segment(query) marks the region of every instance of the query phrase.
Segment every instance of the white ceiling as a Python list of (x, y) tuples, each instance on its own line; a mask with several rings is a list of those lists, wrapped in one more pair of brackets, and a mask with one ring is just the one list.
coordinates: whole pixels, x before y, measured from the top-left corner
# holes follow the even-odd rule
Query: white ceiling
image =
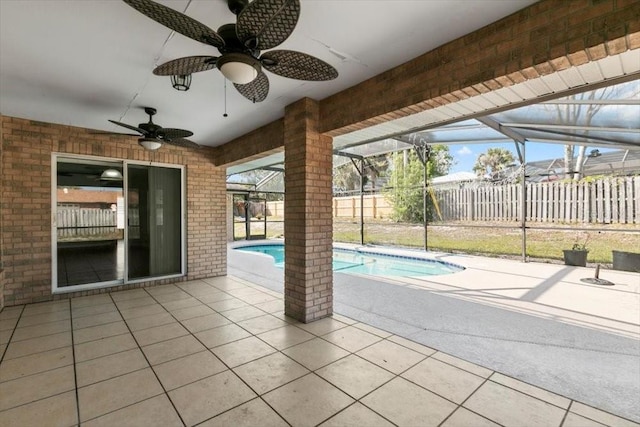
[[(267, 72), (271, 85), (269, 96), (263, 103), (253, 104), (244, 98), (229, 84), (227, 88), (227, 118), (223, 118), (225, 103), (224, 79), (217, 69), (195, 74), (189, 92), (178, 92), (172, 88), (168, 78), (152, 75), (153, 68), (175, 58), (192, 55), (219, 55), (216, 49), (176, 34), (118, 0), (38, 0), (20, 1), (0, 0), (0, 114), (42, 121), (117, 132), (125, 130), (109, 123), (110, 119), (136, 125), (148, 118), (140, 107), (149, 106), (159, 109), (154, 121), (162, 126), (189, 129), (195, 134), (191, 139), (202, 145), (217, 146), (283, 116), (285, 106), (305, 96), (322, 99), (532, 4), (534, 0), (301, 0), (300, 20), (292, 36), (276, 49), (293, 49), (316, 56), (334, 66), (340, 76), (331, 82), (305, 82), (283, 78)], [(216, 30), (223, 24), (235, 21), (235, 17), (227, 8), (225, 0), (163, 0), (159, 2), (184, 13)]]

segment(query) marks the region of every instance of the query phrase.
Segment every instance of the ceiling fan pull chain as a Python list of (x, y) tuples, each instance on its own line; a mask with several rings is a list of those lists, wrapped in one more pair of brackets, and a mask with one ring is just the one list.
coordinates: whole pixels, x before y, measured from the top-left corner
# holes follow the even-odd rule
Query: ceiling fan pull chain
[(223, 117), (228, 117), (227, 110), (227, 80), (225, 77), (224, 82), (224, 112)]

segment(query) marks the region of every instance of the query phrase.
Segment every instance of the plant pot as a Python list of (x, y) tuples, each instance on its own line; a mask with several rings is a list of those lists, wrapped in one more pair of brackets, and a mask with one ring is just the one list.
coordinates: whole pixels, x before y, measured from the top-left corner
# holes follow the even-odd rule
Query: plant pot
[(580, 250), (563, 250), (564, 258), (565, 265), (574, 266), (580, 266), (584, 267), (586, 266), (588, 251)]
[(635, 272), (640, 272), (640, 253), (635, 253), (631, 252), (621, 251), (612, 250), (613, 265), (613, 269), (617, 270)]

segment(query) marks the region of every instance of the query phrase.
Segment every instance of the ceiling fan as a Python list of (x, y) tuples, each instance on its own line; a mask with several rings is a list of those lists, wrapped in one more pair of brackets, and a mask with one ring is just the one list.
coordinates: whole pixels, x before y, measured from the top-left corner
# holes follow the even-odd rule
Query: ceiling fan
[(150, 120), (146, 123), (140, 123), (137, 127), (113, 120), (108, 121), (139, 133), (137, 134), (126, 134), (114, 133), (120, 135), (142, 136), (138, 141), (140, 145), (149, 150), (157, 150), (165, 143), (178, 146), (190, 148), (199, 148), (200, 146), (194, 142), (185, 138), (192, 136), (193, 132), (187, 130), (171, 128), (164, 128), (152, 122), (152, 118), (157, 112), (155, 108), (145, 107), (144, 109)]
[(153, 70), (154, 74), (164, 76), (186, 76), (192, 73), (218, 68), (227, 79), (233, 82), (237, 90), (246, 98), (254, 102), (261, 102), (267, 97), (269, 89), (269, 81), (263, 69), (284, 77), (302, 80), (315, 81), (333, 80), (338, 76), (338, 72), (329, 64), (313, 56), (301, 52), (288, 50), (272, 50), (261, 54), (262, 50), (274, 48), (284, 42), (294, 30), (300, 14), (300, 0), (255, 0), (251, 3), (247, 0), (228, 0), (228, 7), (237, 17), (237, 22), (223, 25), (216, 31), (180, 12), (150, 0), (123, 0), (124, 2), (155, 21), (191, 39), (216, 47), (221, 56), (194, 56), (179, 58), (163, 64)]

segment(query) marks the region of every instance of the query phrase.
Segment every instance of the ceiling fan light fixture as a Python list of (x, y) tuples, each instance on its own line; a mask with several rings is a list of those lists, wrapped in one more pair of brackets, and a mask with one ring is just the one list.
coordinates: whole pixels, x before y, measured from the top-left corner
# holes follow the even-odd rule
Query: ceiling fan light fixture
[(260, 62), (256, 59), (248, 55), (239, 53), (227, 53), (217, 59), (216, 66), (227, 79), (236, 84), (247, 84), (254, 80), (257, 77), (261, 70)]
[(151, 138), (140, 138), (138, 141), (139, 145), (148, 150), (153, 151), (158, 149), (162, 146), (161, 142), (155, 139)]
[(123, 180), (123, 176), (121, 172), (119, 170), (111, 168), (108, 168), (102, 172), (101, 177), (100, 175), (100, 180), (107, 181), (121, 181)]
[(179, 91), (185, 91), (189, 90), (192, 78), (191, 74), (185, 75), (171, 75), (171, 81), (173, 88)]

